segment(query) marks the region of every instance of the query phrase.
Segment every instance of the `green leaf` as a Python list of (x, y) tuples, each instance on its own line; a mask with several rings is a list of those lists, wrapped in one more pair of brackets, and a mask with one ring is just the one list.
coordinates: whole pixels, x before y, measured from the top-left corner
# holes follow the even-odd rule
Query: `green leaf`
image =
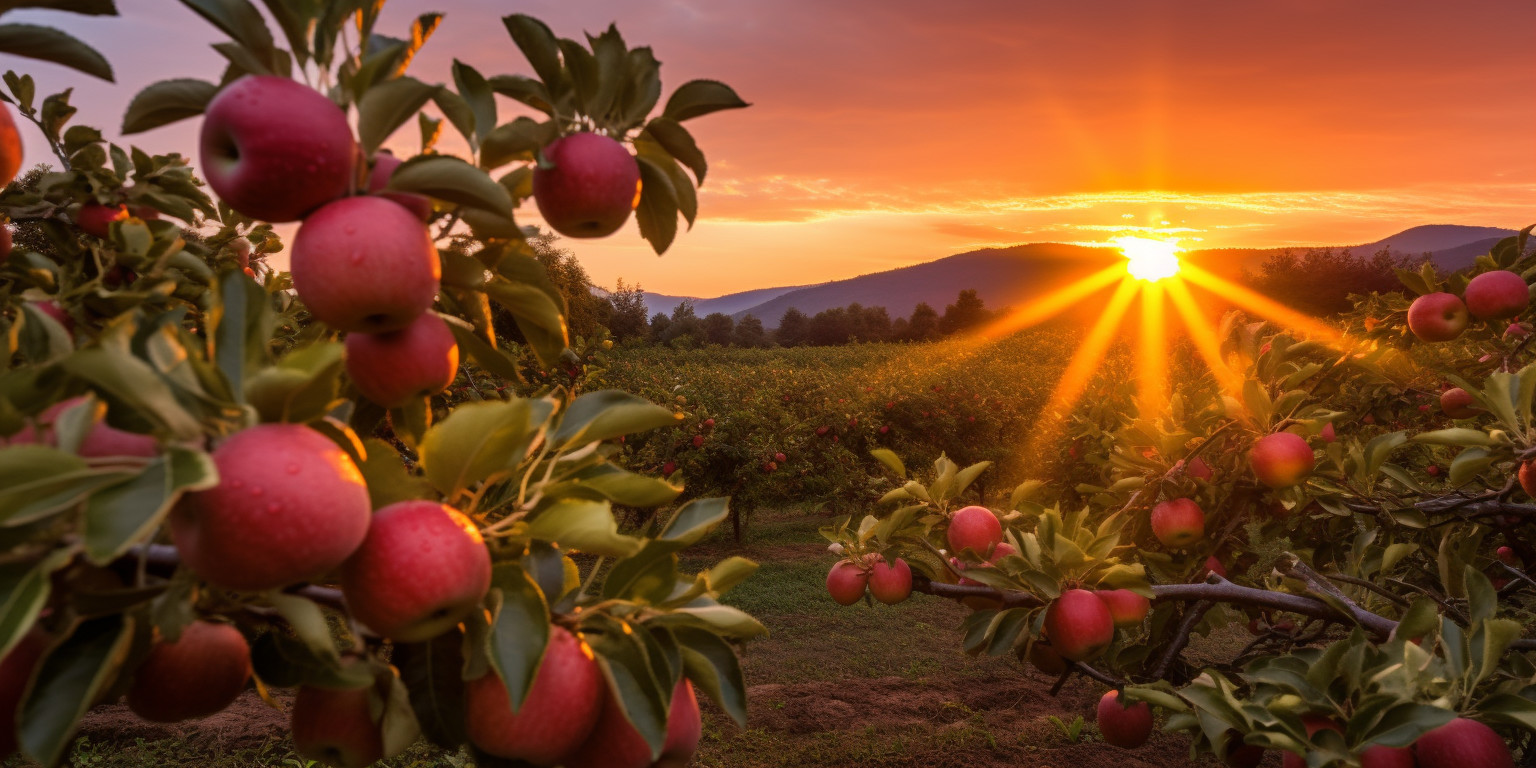
[[(418, 113), (426, 103), (437, 95), (441, 87), (427, 84), (407, 76), (402, 76), (373, 86), (364, 93), (358, 103), (358, 131), (360, 144), (366, 156), (372, 156), (395, 131)], [(395, 179), (406, 169), (403, 165), (395, 174)], [(390, 181), (393, 189), (394, 177)]]
[(688, 82), (677, 89), (668, 100), (663, 112), (664, 116), (679, 122), (722, 110), (743, 108), (751, 105), (744, 101), (727, 85), (717, 81), (700, 79)]
[(659, 536), (659, 540), (673, 543), (686, 547), (694, 545), (729, 516), (728, 498), (718, 497), (692, 500), (677, 510)]
[(745, 728), (747, 713), (746, 684), (739, 660), (730, 645), (718, 636), (697, 628), (681, 627), (674, 631), (680, 644), (687, 677), (697, 685), (741, 727)]
[(426, 482), (408, 472), (399, 454), (393, 446), (377, 438), (364, 438), (365, 460), (357, 463), (368, 487), (371, 505), (375, 509), (400, 501), (428, 498), (431, 490)]
[(56, 63), (109, 82), (115, 82), (111, 66), (103, 56), (93, 48), (69, 34), (53, 28), (27, 24), (2, 24), (0, 28), (0, 52), (17, 56)]
[(870, 451), (870, 455), (876, 459), (879, 463), (898, 477), (903, 479), (907, 476), (904, 464), (894, 451), (883, 448), (879, 448)]
[(1496, 457), (1485, 449), (1473, 447), (1462, 451), (1453, 460), (1448, 471), (1448, 481), (1455, 486), (1461, 486), (1473, 480), (1491, 465)]
[(552, 495), (589, 491), (600, 497), (625, 506), (641, 508), (657, 507), (671, 502), (682, 492), (682, 488), (671, 484), (665, 480), (623, 470), (611, 464), (604, 464), (581, 473), (569, 481), (551, 487), (546, 493)]
[(605, 627), (603, 632), (595, 636), (594, 641), (600, 662), (616, 700), (635, 729), (646, 741), (651, 750), (651, 761), (658, 756), (667, 731), (668, 705), (672, 688), (672, 681), (660, 679), (653, 667), (640, 632), (635, 632), (626, 624), (612, 620), (613, 628)]
[(530, 522), (528, 534), (531, 538), (558, 544), (561, 548), (614, 557), (625, 557), (635, 554), (641, 547), (641, 540), (620, 534), (609, 503), (605, 501), (561, 500), (541, 511)]
[(117, 614), (87, 621), (78, 625), (67, 639), (51, 651), (41, 664), (27, 698), (20, 708), (18, 741), (25, 755), (45, 765), (57, 765), (73, 737), (81, 718), (111, 684), (128, 654), (134, 635), (134, 621), (129, 615)]
[(405, 162), (393, 173), (386, 188), (390, 191), (419, 193), (455, 204), (484, 210), (506, 217), (511, 216), (512, 200), (508, 192), (483, 171), (457, 158), (444, 155), (420, 155)]
[(460, 95), (470, 107), (474, 117), (474, 138), (476, 143), (484, 139), (489, 132), (497, 126), (497, 108), (490, 84), (476, 69), (454, 58), (452, 69), (454, 81)]
[(316, 657), (328, 662), (340, 660), (339, 655), (323, 610), (313, 601), (298, 595), (274, 592), (268, 594), (267, 598), (297, 636)]
[(45, 446), (23, 444), (0, 450), (0, 522), (9, 527), (31, 522), (74, 506), (101, 488), (131, 477), (132, 471), (116, 469), (93, 469), (77, 456)]
[(508, 381), (522, 381), (523, 377), (516, 360), (504, 352), (491, 346), (472, 329), (451, 321), (448, 324), (461, 350), (475, 363), (489, 373)]
[(443, 420), (428, 430), (420, 445), (420, 464), (428, 481), (441, 493), (450, 497), (461, 490), (470, 488), (499, 473), (510, 471), (524, 461), (529, 448), (554, 407), (546, 400), (515, 399), (507, 402), (491, 401), (464, 404), (456, 408)]
[(646, 126), (646, 132), (674, 158), (692, 170), (699, 186), (703, 184), (707, 168), (705, 157), (689, 132), (674, 119), (663, 116), (652, 119)]
[(210, 324), (214, 326), (216, 362), (238, 400), (244, 402), (244, 384), (247, 371), (256, 369), (265, 361), (268, 354), (268, 340), (275, 322), (266, 291), (243, 273), (232, 270), (221, 278), (218, 306), (210, 318)]
[(673, 185), (666, 173), (647, 162), (638, 162), (642, 182), (640, 203), (636, 211), (636, 218), (642, 237), (651, 243), (653, 250), (659, 255), (665, 253), (676, 237), (679, 207)]
[(540, 122), (522, 115), (512, 121), (492, 128), (481, 139), (480, 167), (489, 171), (511, 162), (531, 162), (539, 151), (558, 137), (558, 129), (554, 120)]
[(551, 93), (559, 94), (566, 83), (565, 71), (560, 62), (560, 51), (558, 41), (550, 29), (541, 21), (525, 14), (512, 14), (502, 19), (507, 31)]
[(275, 61), (274, 39), (258, 9), (246, 0), (180, 0), (183, 4), (212, 24), (263, 61)]
[(1474, 429), (1457, 427), (1420, 433), (1410, 438), (1414, 442), (1435, 445), (1462, 446), (1474, 446), (1485, 447), (1493, 444), (1491, 438), (1483, 431)]
[(148, 540), (183, 493), (211, 488), (218, 483), (218, 470), (208, 454), (174, 446), (164, 455), (156, 458), (129, 480), (103, 489), (91, 495), (85, 507), (83, 540), (87, 554), (94, 563), (105, 565), (126, 553), (130, 547)]
[(718, 563), (707, 572), (707, 577), (710, 589), (719, 594), (723, 594), (741, 583), (754, 574), (759, 568), (757, 563), (739, 556), (732, 556)]
[(676, 419), (669, 409), (656, 405), (638, 396), (617, 390), (602, 390), (581, 395), (566, 409), (553, 437), (556, 444), (569, 447), (573, 447), (676, 424)]
[(310, 26), (318, 15), (319, 9), (313, 0), (263, 0), (263, 3), (284, 34), (294, 55), (302, 67), (310, 58), (309, 35)]
[(552, 116), (555, 110), (551, 104), (552, 100), (548, 90), (541, 81), (519, 75), (500, 75), (489, 78), (488, 84), (495, 93), (506, 96)]
[(512, 314), (520, 330), (543, 366), (550, 367), (556, 365), (568, 344), (568, 332), (563, 314), (564, 300), (550, 280), (546, 268), (537, 259), (519, 254), (509, 254), (495, 266), (500, 277), (487, 284), (484, 289), (488, 295)]
[(502, 563), (496, 567), (493, 578), (493, 588), (499, 599), (490, 639), (490, 660), (507, 689), (512, 709), (515, 713), (522, 705), (533, 684), (550, 637), (549, 613), (543, 592), (522, 567), (515, 563)]
[(78, 350), (61, 364), (66, 371), (94, 384), (98, 388), (137, 411), (173, 437), (183, 440), (192, 440), (202, 435), (202, 423), (181, 406), (167, 384), (153, 368), (121, 347), (100, 346)]
[(52, 574), (72, 560), (75, 554), (69, 547), (55, 550), (38, 562), (16, 561), (0, 565), (0, 658), (9, 653), (33, 626), (51, 594)]
[(124, 115), (122, 131), (125, 135), (139, 133), (202, 114), (218, 90), (218, 85), (197, 79), (183, 78), (157, 82), (139, 91), (130, 103)]
[(468, 741), (466, 729), (464, 682), (462, 676), (464, 661), (462, 649), (464, 643), (463, 634), (456, 629), (425, 642), (395, 645), (390, 662), (399, 668), (401, 678), (409, 690), (411, 706), (415, 712), (424, 736), (435, 745), (455, 751)]

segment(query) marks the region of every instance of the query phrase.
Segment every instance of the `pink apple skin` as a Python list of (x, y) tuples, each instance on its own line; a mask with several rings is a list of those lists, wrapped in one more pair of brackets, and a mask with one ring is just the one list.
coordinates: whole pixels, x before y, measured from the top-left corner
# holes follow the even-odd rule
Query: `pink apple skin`
[(1519, 274), (1505, 270), (1496, 270), (1474, 276), (1468, 284), (1463, 294), (1467, 310), (1475, 317), (1481, 320), (1503, 319), (1517, 315), (1530, 304), (1529, 287)]
[[(111, 427), (103, 422), (97, 422), (81, 441), (76, 451), (79, 456), (87, 458), (128, 457), (152, 457), (160, 454), (158, 442), (151, 436), (129, 432)], [(29, 425), (9, 439), (10, 444), (40, 443), (57, 447), (57, 436), (52, 426), (63, 412), (83, 402), (86, 398), (82, 396), (62, 401), (51, 406), (38, 416), (36, 426)]]
[[(1342, 733), (1340, 726), (1328, 718), (1316, 715), (1305, 715), (1301, 718), (1309, 738), (1322, 730), (1330, 730)], [(1306, 764), (1305, 758), (1287, 751), (1282, 753), (1282, 768), (1305, 768)]]
[(104, 239), (110, 236), (110, 224), (115, 221), (122, 221), (130, 217), (125, 205), (109, 206), (94, 202), (84, 203), (75, 216), (76, 226), (86, 233), (98, 238)]
[(878, 560), (872, 567), (868, 577), (869, 591), (874, 598), (887, 605), (897, 604), (907, 599), (912, 592), (912, 574), (909, 566), (902, 558), (896, 558), (893, 563), (887, 564), (884, 559)]
[(1419, 768), (1513, 768), (1513, 758), (1508, 746), (1494, 730), (1480, 722), (1463, 718), (1455, 718), (1447, 723), (1422, 735), (1412, 746)]
[(1320, 433), (1320, 438), (1326, 443), (1332, 443), (1337, 440), (1336, 431), (1332, 422), (1325, 424)]
[(369, 688), (338, 690), (301, 686), (295, 696), (291, 712), (291, 730), (295, 748), (303, 756), (338, 768), (366, 768), (384, 759), (383, 734), (372, 712)]
[(1204, 531), (1204, 513), (1192, 499), (1180, 498), (1160, 502), (1153, 509), (1150, 515), (1150, 525), (1155, 537), (1165, 546), (1173, 548), (1182, 548), (1202, 538)]
[(23, 155), (23, 146), (9, 106), (0, 106), (0, 187), (8, 185), (13, 181), (21, 166)]
[(1263, 437), (1256, 441), (1250, 452), (1250, 463), (1255, 475), (1260, 482), (1272, 488), (1282, 488), (1297, 484), (1315, 468), (1315, 458), (1311, 448), (1301, 436), (1288, 432), (1278, 432)]
[(1210, 574), (1214, 574), (1224, 579), (1228, 576), (1227, 570), (1221, 561), (1213, 555), (1208, 557), (1204, 564), (1203, 569), (1198, 576), (1198, 581), (1204, 581)]
[(364, 541), (341, 567), (341, 586), (352, 616), (380, 635), (401, 643), (426, 641), (457, 625), (466, 614), (478, 607), (489, 589), (492, 569), (489, 552), (475, 523), (457, 510), (434, 501), (401, 501), (376, 510)]
[(839, 605), (850, 606), (859, 601), (863, 596), (869, 580), (869, 572), (848, 561), (844, 560), (834, 564), (828, 574), (826, 583), (829, 594)]
[(1427, 294), (1415, 299), (1408, 310), (1407, 319), (1410, 330), (1419, 339), (1426, 342), (1443, 342), (1455, 339), (1464, 331), (1470, 320), (1467, 308), (1459, 298), (1452, 294), (1442, 292)]
[(1150, 608), (1150, 601), (1145, 597), (1127, 589), (1097, 590), (1095, 593), (1109, 610), (1116, 627), (1124, 629), (1140, 627), (1148, 615)]
[(1188, 476), (1208, 481), (1212, 480), (1213, 476), (1213, 472), (1210, 466), (1200, 457), (1196, 457), (1185, 464), (1185, 472)]
[(75, 323), (74, 318), (69, 315), (57, 301), (51, 299), (37, 302), (29, 302), (32, 307), (54, 319), (73, 335)]
[(1454, 419), (1467, 419), (1475, 416), (1481, 411), (1472, 406), (1473, 400), (1472, 396), (1460, 387), (1447, 390), (1440, 395), (1440, 406), (1445, 414)]
[(346, 370), (353, 383), (366, 398), (385, 407), (398, 407), (412, 399), (437, 394), (452, 384), (458, 370), (459, 352), (454, 335), (444, 320), (427, 311), (402, 330), (378, 334), (350, 333), (346, 339)]
[(1128, 699), (1122, 699), (1118, 691), (1112, 690), (1102, 695), (1097, 707), (1097, 719), (1099, 728), (1105, 742), (1118, 747), (1129, 749), (1140, 747), (1148, 740), (1153, 726), (1152, 712), (1149, 704), (1141, 701), (1133, 702)]
[(997, 517), (987, 508), (979, 506), (967, 506), (955, 512), (950, 521), (946, 536), (951, 554), (958, 555), (968, 549), (984, 559), (991, 554), (993, 548), (1002, 541), (1003, 535), (1001, 524)]
[(368, 188), (369, 193), (375, 194), (400, 204), (424, 222), (431, 219), (433, 212), (432, 200), (424, 195), (400, 192), (383, 192), (390, 178), (403, 161), (387, 150), (375, 154), (373, 167), (370, 173)]
[(1416, 768), (1417, 762), (1410, 747), (1397, 748), (1378, 745), (1368, 748), (1359, 754), (1362, 768)]
[(185, 628), (175, 643), (158, 643), (137, 670), (127, 696), (128, 705), (135, 714), (152, 722), (170, 723), (215, 714), (232, 704), (251, 678), (252, 670), (249, 644), (239, 630), (230, 625), (203, 621), (195, 621)]
[(348, 194), (353, 182), (358, 151), (345, 113), (322, 94), (290, 79), (272, 76), (245, 76), (226, 87), (208, 104), (200, 134), (200, 161), (202, 173), (217, 196), (244, 216), (271, 222), (296, 221), (326, 203)]
[(591, 734), (582, 747), (560, 762), (566, 768), (685, 768), (693, 757), (702, 734), (702, 725), (696, 695), (689, 681), (682, 678), (674, 688), (667, 724), (667, 733), (660, 757), (652, 763), (650, 750), (644, 739), (627, 719), (610, 692), (606, 695), (603, 709)]
[(291, 267), (295, 290), (313, 315), (330, 326), (348, 332), (378, 333), (402, 329), (431, 307), (438, 289), (440, 261), (429, 234), (419, 219), (398, 204), (376, 196), (344, 198), (328, 204), (307, 217), (293, 241)]
[(1075, 661), (1085, 661), (1099, 655), (1112, 643), (1114, 635), (1114, 623), (1109, 608), (1094, 593), (1081, 589), (1072, 589), (1064, 592), (1047, 608), (1044, 620), (1044, 630), (1054, 650), (1064, 658)]
[(640, 188), (640, 173), (637, 161), (621, 143), (605, 136), (583, 132), (561, 138), (544, 148), (543, 154), (554, 168), (536, 167), (532, 182), (535, 204), (550, 227), (561, 234), (572, 238), (595, 238), (610, 235), (624, 224), (638, 203)]
[(306, 426), (290, 424), (264, 424), (244, 430), (225, 441), (212, 453), (221, 481), (217, 487), (185, 496), (169, 516), (170, 531), (185, 565), (209, 583), (232, 590), (262, 591), (314, 579), (336, 568), (358, 548), (369, 531), (371, 504), (363, 477), (351, 458), (331, 440)]
[(467, 728), (470, 740), (482, 750), (494, 756), (525, 761), (540, 766), (553, 766), (560, 758), (578, 749), (593, 731), (606, 696), (606, 682), (589, 648), (563, 627), (553, 626), (545, 655), (521, 708), (514, 715), (503, 680), (493, 672), (466, 684)]

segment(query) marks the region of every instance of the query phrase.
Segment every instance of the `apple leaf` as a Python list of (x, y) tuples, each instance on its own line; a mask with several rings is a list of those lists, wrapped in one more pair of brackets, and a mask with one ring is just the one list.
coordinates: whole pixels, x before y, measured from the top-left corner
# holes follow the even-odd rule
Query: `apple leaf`
[(658, 756), (666, 736), (672, 681), (658, 679), (641, 634), (619, 620), (604, 617), (604, 621), (596, 622), (603, 631), (595, 636), (593, 643), (611, 690), (626, 717), (649, 745), (653, 761)]
[(0, 658), (8, 653), (32, 627), (49, 598), (51, 591), (51, 575), (74, 558), (74, 550), (60, 547), (38, 562), (18, 561), (0, 565)]
[(687, 82), (676, 90), (669, 98), (663, 112), (664, 116), (679, 122), (723, 110), (744, 108), (751, 105), (739, 97), (730, 86), (717, 81), (700, 79)]
[(218, 85), (188, 77), (157, 82), (139, 91), (130, 103), (124, 115), (122, 130), (123, 134), (136, 134), (202, 114), (218, 90)]
[(376, 509), (400, 501), (427, 498), (430, 491), (426, 482), (408, 473), (398, 452), (389, 444), (377, 438), (370, 437), (363, 440), (366, 455), (366, 459), (358, 464), (369, 490), (371, 505)]
[(636, 211), (636, 218), (642, 237), (651, 243), (653, 250), (659, 255), (665, 253), (676, 237), (679, 208), (672, 182), (665, 171), (642, 159), (639, 164), (642, 186), (640, 203)]
[(568, 344), (568, 333), (560, 304), (534, 283), (498, 277), (485, 286), (485, 293), (511, 313), (540, 362), (547, 367), (555, 365)]
[(688, 678), (697, 685), (741, 727), (745, 727), (747, 713), (746, 684), (740, 662), (730, 645), (720, 637), (705, 631), (689, 627), (680, 627), (673, 631), (681, 646), (683, 662)]
[(457, 628), (425, 642), (394, 645), (391, 661), (400, 671), (400, 676), (409, 691), (409, 698), (424, 736), (433, 743), (446, 749), (455, 750), (468, 741), (466, 729), (464, 682), (462, 676), (464, 661), (462, 649), (464, 642), (463, 635)]
[(515, 468), (523, 462), (528, 450), (554, 406), (547, 400), (515, 399), (510, 401), (486, 401), (461, 405), (440, 422), (427, 431), (420, 444), (420, 464), (428, 481), (442, 494), (449, 497), (463, 489), (470, 488), (497, 473)]
[(551, 97), (548, 90), (542, 82), (520, 75), (497, 75), (488, 79), (487, 83), (493, 92), (507, 97), (550, 115), (554, 114)]
[(484, 139), (497, 124), (497, 108), (491, 86), (483, 76), (473, 67), (455, 59), (452, 66), (452, 74), (459, 94), (469, 106), (473, 114), (474, 138), (472, 144)]
[(716, 527), (727, 519), (729, 499), (724, 497), (691, 500), (675, 512), (659, 536), (659, 540), (675, 543), (684, 547), (692, 546)]
[(555, 443), (569, 448), (676, 424), (676, 419), (669, 409), (656, 405), (636, 395), (616, 390), (602, 390), (581, 395), (567, 408), (554, 435)]
[(665, 149), (670, 155), (693, 171), (698, 184), (702, 187), (707, 169), (707, 164), (704, 156), (690, 133), (674, 119), (662, 116), (652, 119), (646, 126), (646, 133)]
[(18, 742), (26, 755), (45, 765), (57, 765), (74, 734), (80, 719), (112, 682), (128, 654), (134, 635), (134, 620), (126, 614), (116, 614), (86, 621), (76, 626), (70, 636), (50, 652), (40, 665), (19, 714)]
[(559, 42), (549, 27), (537, 19), (524, 14), (512, 14), (502, 19), (508, 33), (532, 66), (551, 94), (558, 100), (569, 91), (571, 84), (566, 70), (561, 63)]
[(538, 151), (558, 137), (558, 129), (554, 120), (537, 121), (525, 116), (520, 116), (512, 121), (495, 127), (487, 132), (481, 142), (480, 167), (489, 170), (514, 162), (531, 162)]
[(528, 535), (534, 539), (558, 544), (561, 548), (614, 557), (628, 557), (640, 550), (642, 543), (639, 539), (620, 534), (609, 502), (569, 499), (559, 501), (538, 513), (529, 524)]
[(442, 155), (420, 155), (405, 162), (394, 171), (386, 188), (390, 191), (417, 193), (460, 205), (479, 209), (505, 217), (511, 217), (512, 200), (505, 188), (498, 184), (484, 171), (460, 159)]
[(513, 713), (521, 708), (530, 690), (549, 641), (550, 631), (548, 607), (544, 595), (525, 570), (518, 563), (502, 563), (494, 570), (492, 582), (498, 601), (490, 638), (490, 661), (506, 688)]
[(106, 59), (92, 47), (64, 32), (52, 28), (28, 24), (0, 24), (0, 53), (4, 53), (59, 64), (109, 82), (115, 82), (112, 68)]
[(83, 517), (83, 541), (86, 553), (94, 563), (105, 565), (123, 555), (130, 547), (150, 537), (182, 494), (188, 491), (204, 490), (218, 484), (218, 473), (210, 456), (203, 452), (173, 446), (165, 455), (155, 458), (138, 473), (125, 481), (102, 489), (92, 494), (87, 501)]
[[(432, 100), (441, 90), (441, 86), (430, 85), (410, 77), (402, 76), (371, 86), (358, 100), (358, 128), (359, 140), (365, 155), (372, 156), (395, 131), (418, 113), (427, 102)], [(406, 167), (402, 166), (395, 174), (396, 179)]]

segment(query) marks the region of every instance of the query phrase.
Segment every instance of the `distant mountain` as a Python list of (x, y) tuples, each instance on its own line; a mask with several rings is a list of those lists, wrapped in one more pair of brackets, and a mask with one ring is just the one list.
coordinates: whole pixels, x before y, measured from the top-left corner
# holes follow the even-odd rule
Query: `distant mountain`
[[(733, 315), (789, 292), (797, 290), (807, 286), (788, 286), (752, 290), (725, 295), (713, 298), (704, 298), (663, 294), (646, 291), (642, 292), (648, 316), (660, 313), (670, 315), (682, 301), (693, 301), (696, 315), (701, 317), (716, 312)], [(609, 291), (599, 288), (594, 288), (593, 293), (602, 296), (608, 295)]]
[(1484, 241), (1491, 245), (1499, 239), (1517, 234), (1515, 230), (1490, 227), (1480, 227), (1456, 225), (1425, 225), (1411, 228), (1372, 243), (1352, 247), (1353, 253), (1369, 255), (1384, 249), (1397, 253), (1414, 256), (1429, 252), (1436, 253), (1463, 249)]

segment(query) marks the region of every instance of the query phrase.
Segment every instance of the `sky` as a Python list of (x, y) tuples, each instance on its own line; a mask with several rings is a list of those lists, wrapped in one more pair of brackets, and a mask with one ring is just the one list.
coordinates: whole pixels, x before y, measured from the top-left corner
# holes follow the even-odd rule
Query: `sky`
[[(1176, 237), (1185, 248), (1364, 243), (1419, 224), (1450, 223), (1518, 228), (1536, 221), (1536, 49), (1536, 4), (1526, 0), (1265, 0), (1261, 2), (1190, 0), (840, 0), (390, 0), (378, 32), (401, 36), (416, 14), (437, 9), (447, 17), (412, 65), (413, 76), (446, 83), (455, 56), (486, 74), (532, 73), (498, 19), (514, 10), (540, 17), (560, 36), (576, 38), (616, 22), (630, 45), (651, 45), (661, 63), (664, 94), (693, 77), (724, 80), (754, 106), (688, 122), (710, 162), (697, 225), (658, 258), (631, 224), (610, 239), (566, 241), (599, 286), (621, 279), (657, 292), (708, 297), (753, 288), (816, 283), (923, 262), (979, 248), (1030, 242), (1104, 242), (1124, 233)], [(40, 94), (74, 86), (78, 118), (118, 138), (122, 113), (136, 89), (171, 76), (216, 79), (223, 60), (207, 46), (223, 38), (175, 0), (122, 0), (120, 18), (83, 18), (55, 12), (20, 11), (4, 19), (63, 27), (98, 47), (117, 69), (117, 85), (101, 83), (56, 66), (0, 55), (0, 68), (33, 73)], [(193, 151), (197, 119), (126, 138), (150, 152)], [(420, 139), (410, 124), (389, 141), (397, 153), (413, 154)], [(23, 124), (28, 163), (46, 161), (40, 136)], [(540, 223), (531, 203), (517, 213), (523, 223)], [(502, 121), (524, 112), (502, 99)], [(463, 149), (448, 129), (442, 150)]]

